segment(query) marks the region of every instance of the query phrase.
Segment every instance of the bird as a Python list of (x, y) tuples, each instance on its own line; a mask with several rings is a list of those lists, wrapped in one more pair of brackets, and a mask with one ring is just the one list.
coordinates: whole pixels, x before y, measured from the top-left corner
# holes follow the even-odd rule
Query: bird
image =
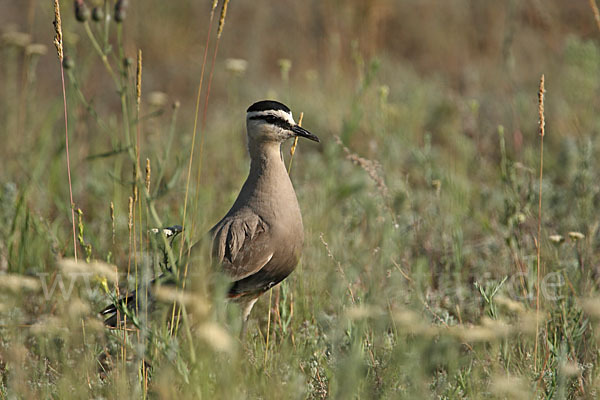
[[(247, 146), (250, 159), (250, 168), (248, 176), (232, 206), (222, 219), (211, 228), (208, 235), (212, 243), (212, 261), (231, 281), (227, 295), (228, 299), (240, 305), (242, 321), (240, 338), (245, 336), (251, 310), (260, 296), (281, 282), (293, 272), (299, 261), (304, 243), (304, 231), (301, 213), (296, 194), (285, 165), (282, 153), (282, 144), (290, 138), (301, 137), (320, 143), (318, 137), (296, 123), (289, 108), (282, 103), (274, 100), (262, 100), (251, 105), (246, 113)], [(116, 307), (108, 306), (102, 313), (110, 319), (116, 312)]]
[(319, 138), (296, 123), (289, 108), (280, 102), (268, 100), (253, 103), (247, 110), (246, 121), (250, 170), (238, 196), (230, 210), (210, 231), (213, 257), (223, 270), (233, 281), (227, 295), (229, 299), (239, 303), (242, 309), (242, 323), (241, 336), (245, 335), (248, 318), (254, 305), (260, 296), (285, 279), (295, 268), (299, 261), (304, 239), (303, 222), (296, 194), (284, 163), (281, 148), (282, 143), (293, 137), (300, 137), (319, 142)]

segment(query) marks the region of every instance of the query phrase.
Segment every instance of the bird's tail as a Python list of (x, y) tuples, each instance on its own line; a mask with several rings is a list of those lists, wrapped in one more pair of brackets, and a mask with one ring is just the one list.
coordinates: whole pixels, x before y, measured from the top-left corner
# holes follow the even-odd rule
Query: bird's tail
[(131, 305), (135, 306), (135, 302), (137, 295), (137, 291), (130, 294), (118, 299), (115, 303), (111, 304), (103, 309), (100, 313), (105, 319), (104, 322), (105, 325), (111, 328), (117, 328), (124, 319), (124, 315), (119, 310), (129, 309)]

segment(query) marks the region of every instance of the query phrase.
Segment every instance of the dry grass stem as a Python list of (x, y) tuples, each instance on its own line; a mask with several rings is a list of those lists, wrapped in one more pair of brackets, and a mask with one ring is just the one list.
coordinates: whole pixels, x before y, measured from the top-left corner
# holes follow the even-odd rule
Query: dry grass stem
[(354, 153), (347, 147), (343, 143), (341, 139), (338, 135), (333, 135), (335, 141), (344, 151), (346, 159), (350, 161), (364, 170), (375, 184), (383, 200), (384, 204), (392, 219), (394, 226), (398, 227), (396, 215), (391, 206), (391, 201), (389, 191), (381, 172), (383, 169), (381, 165), (378, 161), (364, 158)]
[(544, 82), (544, 75), (542, 75), (540, 81), (538, 95), (539, 130), (540, 140), (540, 157), (539, 190), (538, 217), (538, 222), (536, 243), (537, 253), (537, 270), (536, 293), (536, 330), (534, 354), (534, 367), (537, 372), (537, 363), (539, 335), (540, 292), (540, 288), (542, 276), (541, 251), (541, 232), (542, 210), (542, 197), (543, 165), (543, 140), (545, 133), (544, 100), (545, 91)]
[(266, 339), (264, 357), (264, 364), (266, 367), (266, 365), (268, 358), (269, 341), (270, 335), (271, 318), (272, 302), (272, 297), (273, 291), (271, 288), (269, 291), (269, 298), (268, 315), (268, 319), (266, 335)]
[[(298, 141), (299, 138), (296, 136), (292, 145), (290, 149), (290, 161), (288, 167), (288, 174), (290, 174), (291, 169), (293, 161), (293, 159), (296, 149)], [(298, 124), (301, 127), (302, 123), (304, 113), (302, 112), (301, 112), (299, 117)]]
[[(194, 119), (191, 148), (190, 146), (190, 155), (188, 165), (184, 203), (182, 227), (185, 229), (186, 224), (187, 206), (191, 174), (191, 170), (193, 163), (195, 144), (198, 128), (199, 111), (205, 72), (206, 63), (208, 58), (208, 51), (210, 40), (210, 35), (214, 17), (214, 12), (219, 0), (214, 0), (212, 6), (204, 51), (203, 60), (201, 68), (200, 78), (198, 86), (196, 99)], [(199, 183), (202, 152), (202, 145), (203, 141), (201, 139), (200, 154), (200, 164), (197, 179)], [(183, 255), (183, 247), (181, 245), (179, 257)]]
[(353, 304), (356, 304), (356, 300), (350, 283), (343, 269), (341, 264), (335, 257), (331, 251), (329, 246), (327, 242), (326, 242), (324, 238), (324, 234), (321, 232), (319, 237), (327, 252), (329, 257), (334, 261), (339, 272), (346, 284)]
[(131, 192), (131, 196), (133, 199), (134, 203), (137, 202), (138, 198), (137, 184), (138, 174), (137, 166), (135, 162), (136, 161), (132, 162), (133, 169), (132, 170), (132, 181)]
[(142, 50), (138, 49), (137, 59), (136, 80), (136, 102), (138, 106), (139, 107), (141, 96), (141, 90), (142, 68)]
[(386, 201), (389, 197), (389, 190), (383, 178), (380, 174), (382, 167), (378, 161), (371, 160), (361, 157), (353, 152), (347, 147), (343, 143), (338, 135), (333, 135), (335, 141), (343, 150), (347, 160), (362, 168), (375, 183), (382, 196)]
[[(204, 79), (206, 63), (208, 58), (208, 50), (211, 30), (214, 19), (214, 12), (219, 0), (214, 0), (212, 6), (207, 34), (199, 83), (197, 93), (192, 140), (192, 144), (190, 150), (190, 155), (187, 174), (183, 213), (182, 229), (186, 229), (187, 202), (188, 204), (189, 188), (194, 152), (194, 148), (197, 131), (200, 102)], [(218, 47), (220, 35), (218, 34), (211, 65), (211, 70), (208, 83), (203, 112), (202, 125), (202, 133), (204, 132), (206, 121), (206, 114), (210, 92), (210, 89)], [(198, 187), (200, 182), (202, 163), (204, 139), (203, 133), (200, 140), (197, 180)], [(175, 321), (175, 308), (174, 306), (171, 321), (171, 333), (173, 332), (173, 328), (178, 329), (180, 320), (181, 310), (178, 308), (176, 324)], [(182, 289), (185, 290), (185, 283), (188, 272), (189, 262), (185, 262)], [(184, 246), (181, 245), (179, 257), (182, 258)], [(191, 250), (191, 246), (188, 250), (188, 257)], [(197, 193), (196, 200), (196, 204), (199, 198)], [(195, 227), (192, 225), (192, 232)], [(192, 217), (192, 222), (196, 219)], [(196, 211), (199, 208), (195, 207)]]
[(596, 24), (599, 30), (600, 30), (600, 12), (598, 8), (595, 0), (589, 0), (590, 6), (592, 9), (592, 10)]
[(115, 243), (116, 234), (115, 229), (115, 219), (114, 208), (114, 204), (111, 200), (110, 205), (110, 215), (111, 223), (112, 241), (113, 246)]
[(146, 190), (150, 193), (151, 172), (151, 167), (150, 160), (149, 158), (146, 158), (146, 167), (145, 172), (146, 170), (145, 182)]
[(128, 226), (129, 234), (131, 235), (132, 230), (133, 226), (133, 208), (134, 200), (132, 196), (131, 195), (128, 199)]
[(59, 1), (55, 0), (54, 3), (54, 11), (55, 17), (54, 21), (55, 33), (54, 44), (56, 48), (60, 64), (63, 101), (65, 132), (65, 148), (67, 168), (68, 181), (70, 201), (73, 242), (73, 247), (75, 260), (77, 260), (77, 246), (75, 220), (75, 216), (72, 186), (69, 147), (68, 124), (67, 103), (66, 96), (63, 61), (64, 57), (62, 26)]

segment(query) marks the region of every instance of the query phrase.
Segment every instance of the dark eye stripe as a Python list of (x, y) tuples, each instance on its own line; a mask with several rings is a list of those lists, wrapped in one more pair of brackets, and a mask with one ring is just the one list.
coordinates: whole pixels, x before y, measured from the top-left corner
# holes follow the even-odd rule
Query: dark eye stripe
[(250, 117), (250, 119), (255, 120), (262, 120), (266, 121), (266, 122), (277, 126), (283, 129), (290, 130), (292, 129), (292, 125), (285, 120), (281, 118), (271, 115), (258, 115)]

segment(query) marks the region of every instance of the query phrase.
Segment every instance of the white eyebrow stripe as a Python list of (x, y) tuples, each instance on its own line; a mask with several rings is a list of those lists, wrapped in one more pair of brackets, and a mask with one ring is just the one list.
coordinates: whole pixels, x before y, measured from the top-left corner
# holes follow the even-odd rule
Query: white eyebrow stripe
[(254, 111), (246, 113), (248, 119), (255, 117), (262, 117), (271, 115), (272, 116), (280, 118), (286, 121), (292, 125), (296, 125), (296, 124), (291, 113), (292, 112), (288, 113), (282, 110), (267, 110), (263, 111)]

